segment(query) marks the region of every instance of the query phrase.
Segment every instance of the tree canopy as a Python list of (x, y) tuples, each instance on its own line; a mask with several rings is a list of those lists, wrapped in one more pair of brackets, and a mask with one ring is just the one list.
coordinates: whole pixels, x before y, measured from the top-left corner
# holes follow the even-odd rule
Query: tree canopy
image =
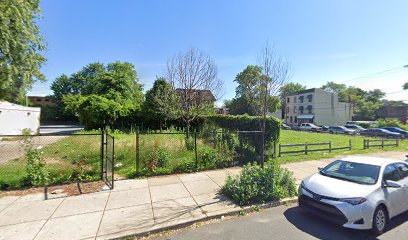
[(40, 0), (2, 0), (0, 6), (0, 94), (0, 98), (9, 101), (23, 103), (26, 91), (30, 89), (36, 80), (44, 81), (45, 77), (40, 71), (41, 66), (45, 63), (46, 60), (42, 53), (46, 48), (46, 44), (43, 38), (40, 34), (40, 30), (37, 21), (41, 15), (39, 4)]
[(85, 67), (80, 71), (69, 76), (63, 75), (59, 77), (53, 82), (51, 87), (54, 92), (55, 99), (65, 105), (66, 109), (77, 114), (86, 128), (96, 128), (110, 126), (119, 118), (128, 116), (133, 112), (139, 110), (143, 100), (142, 85), (138, 83), (138, 77), (133, 65), (126, 62), (116, 62), (105, 65), (100, 63), (92, 63)]

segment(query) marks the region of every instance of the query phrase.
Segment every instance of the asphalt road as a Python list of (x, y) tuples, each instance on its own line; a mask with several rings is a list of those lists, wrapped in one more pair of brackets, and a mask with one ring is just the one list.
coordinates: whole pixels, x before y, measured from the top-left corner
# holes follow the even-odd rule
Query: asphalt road
[(327, 222), (313, 215), (302, 211), (298, 206), (283, 206), (265, 210), (245, 216), (222, 221), (217, 223), (205, 225), (197, 228), (192, 228), (157, 238), (161, 240), (199, 240), (203, 239), (232, 240), (246, 240), (255, 239), (260, 240), (283, 239), (380, 239), (390, 239), (395, 240), (404, 239), (408, 239), (408, 213), (398, 216), (392, 220), (388, 231), (382, 235), (377, 237), (372, 235), (369, 231), (362, 231), (347, 229), (341, 227)]

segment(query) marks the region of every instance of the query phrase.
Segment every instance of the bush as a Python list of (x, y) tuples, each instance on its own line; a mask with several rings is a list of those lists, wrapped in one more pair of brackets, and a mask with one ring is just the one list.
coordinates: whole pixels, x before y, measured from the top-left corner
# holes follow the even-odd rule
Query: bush
[(173, 173), (190, 173), (195, 171), (196, 167), (195, 161), (193, 159), (187, 158), (183, 158), (185, 159), (181, 159), (181, 161), (177, 162), (173, 169)]
[(201, 151), (200, 149), (200, 154), (201, 158), (200, 165), (201, 165), (205, 167), (212, 166), (216, 163), (217, 159), (217, 155), (215, 150), (213, 149), (202, 149)]
[(169, 162), (170, 158), (170, 154), (166, 149), (160, 148), (157, 152), (157, 163), (158, 167), (166, 167)]
[(27, 180), (34, 186), (46, 186), (49, 181), (49, 172), (46, 167), (46, 163), (42, 156), (41, 157), (42, 152), (39, 151), (40, 147), (38, 148), (34, 148), (31, 139), (27, 138), (24, 143), (26, 163)]
[(235, 177), (228, 177), (226, 183), (222, 188), (222, 192), (225, 194), (238, 204), (242, 206), (258, 203), (263, 203), (271, 201), (277, 201), (283, 198), (296, 196), (297, 193), (295, 181), (293, 173), (282, 167), (275, 161), (270, 161), (265, 164), (264, 168), (259, 167), (257, 164), (252, 165), (248, 164), (242, 170), (239, 176)]
[(401, 123), (399, 120), (394, 118), (395, 119), (379, 119), (376, 124), (377, 127), (397, 127), (403, 129), (407, 129), (407, 127), (406, 125)]

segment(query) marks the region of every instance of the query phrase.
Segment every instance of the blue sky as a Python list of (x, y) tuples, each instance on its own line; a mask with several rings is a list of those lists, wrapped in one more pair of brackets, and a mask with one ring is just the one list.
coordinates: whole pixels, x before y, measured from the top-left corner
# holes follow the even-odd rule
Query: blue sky
[[(42, 0), (43, 18), (39, 22), (42, 33), (48, 43), (47, 64), (41, 69), (48, 79), (47, 83), (36, 83), (30, 94), (50, 94), (49, 85), (58, 75), (75, 73), (89, 63), (97, 61), (107, 63), (119, 60), (133, 63), (138, 73), (141, 83), (145, 84), (145, 89), (150, 88), (155, 78), (164, 74), (166, 61), (178, 52), (193, 47), (205, 52), (213, 57), (218, 66), (219, 77), (225, 81), (226, 91), (223, 99), (231, 99), (235, 94), (234, 76), (250, 64), (255, 64), (261, 48), (268, 42), (274, 45), (277, 52), (291, 63), (293, 70), (292, 81), (301, 83), (311, 87), (318, 87), (328, 81), (343, 82), (366, 89), (379, 88), (388, 93), (388, 98), (408, 100), (408, 93), (400, 91), (402, 84), (408, 80), (408, 69), (401, 66), (408, 64), (408, 29), (406, 25), (408, 21), (408, 1), (386, 1), (350, 0), (328, 1), (324, 0), (294, 1), (243, 1), (239, 0), (231, 1), (214, 0), (202, 1), (188, 1), (174, 0), (170, 1), (102, 0)], [(389, 69), (395, 69), (386, 73), (371, 75)], [(369, 77), (355, 79), (365, 75)]]

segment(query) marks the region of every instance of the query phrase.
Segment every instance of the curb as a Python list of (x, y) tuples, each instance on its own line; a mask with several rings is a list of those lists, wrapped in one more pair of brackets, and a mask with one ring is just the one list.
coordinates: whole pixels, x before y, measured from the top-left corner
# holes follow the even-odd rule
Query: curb
[[(196, 220), (193, 220), (178, 224), (171, 226), (164, 227), (143, 232), (139, 233), (126, 235), (110, 239), (123, 239), (131, 237), (138, 238), (146, 237), (146, 236), (159, 233), (165, 231), (175, 230), (191, 226), (197, 223), (203, 222), (211, 220), (218, 219), (224, 216), (237, 216), (243, 213), (250, 213), (256, 211), (255, 209), (266, 209), (280, 206), (289, 204), (293, 204), (298, 203), (297, 197), (293, 198), (290, 198), (279, 201), (266, 203), (262, 204), (258, 204), (242, 207), (238, 210), (233, 210), (229, 212), (217, 214), (216, 215), (204, 217)], [(104, 236), (99, 236), (102, 237)]]

